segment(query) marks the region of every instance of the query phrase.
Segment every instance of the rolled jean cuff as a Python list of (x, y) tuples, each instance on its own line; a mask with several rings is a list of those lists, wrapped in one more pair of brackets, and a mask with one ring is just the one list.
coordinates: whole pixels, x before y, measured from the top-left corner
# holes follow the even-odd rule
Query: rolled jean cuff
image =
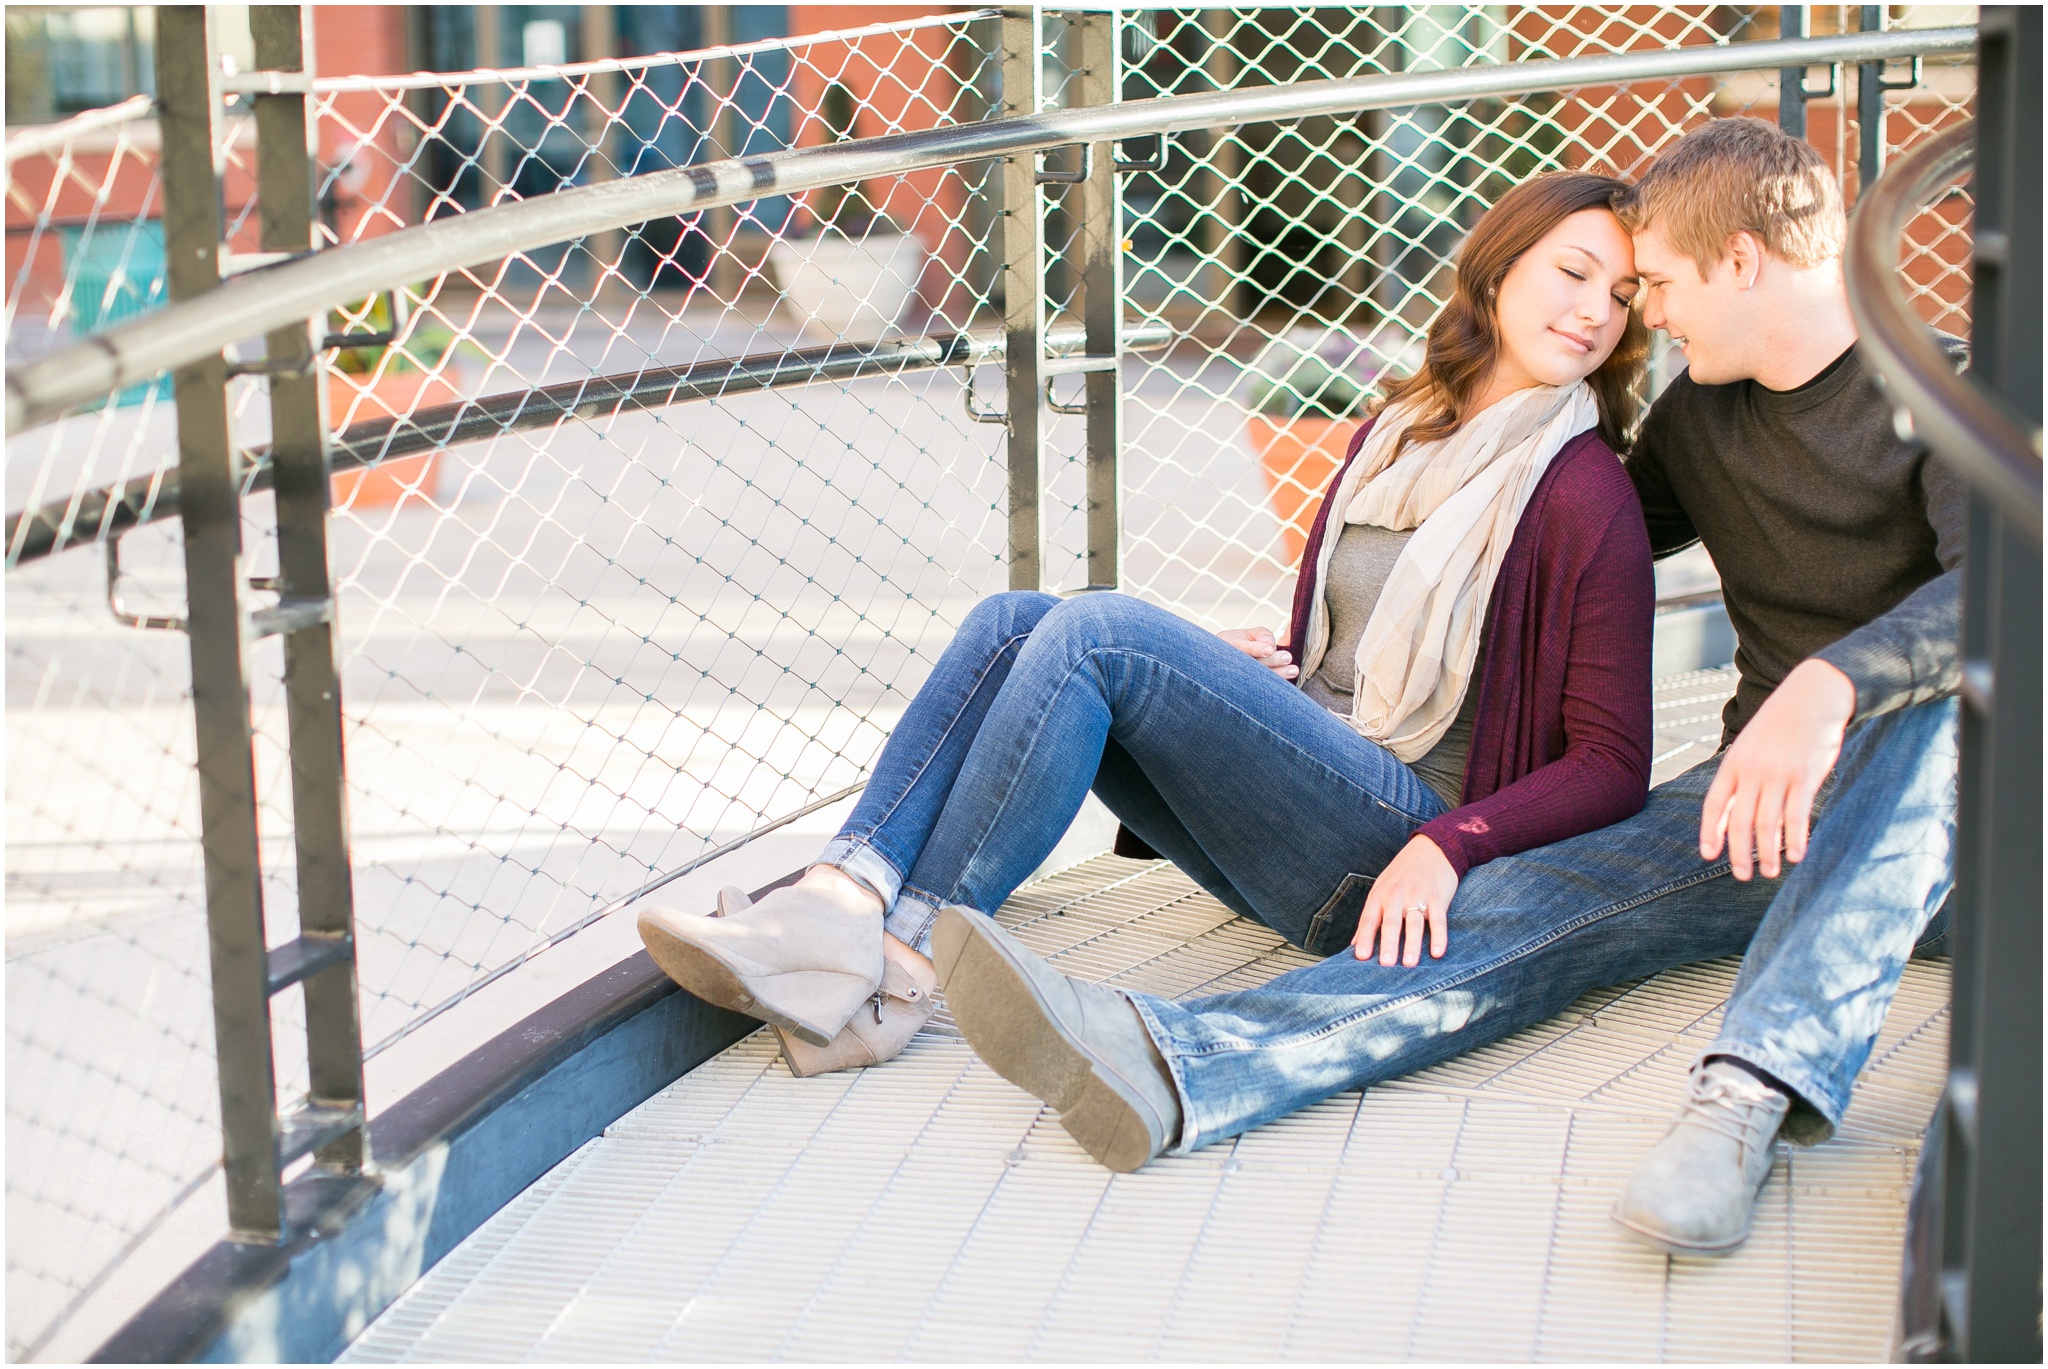
[(930, 955), (929, 941), (940, 907), (919, 894), (901, 893), (892, 903), (885, 917), (885, 931), (907, 946), (923, 954)]
[(896, 902), (904, 876), (867, 841), (861, 838), (842, 835), (832, 838), (815, 863), (834, 866), (880, 896), (885, 909), (892, 908)]
[(1815, 1146), (1832, 1138), (1846, 1109), (1847, 1099), (1833, 1097), (1828, 1081), (1810, 1068), (1807, 1062), (1763, 1047), (1738, 1041), (1716, 1040), (1695, 1059), (1692, 1067), (1695, 1071), (1709, 1058), (1724, 1056), (1740, 1060), (1772, 1076), (1792, 1090), (1792, 1108), (1780, 1127), (1782, 1136), (1800, 1146)]
[(1169, 1035), (1157, 1018), (1146, 995), (1123, 990), (1123, 995), (1137, 1012), (1165, 1063), (1179, 1103), (1180, 1124), (1175, 1136), (1170, 1138), (1164, 1154), (1173, 1157), (1185, 1156), (1209, 1142), (1195, 1131), (1195, 1112), (1182, 1069), (1180, 1058)]

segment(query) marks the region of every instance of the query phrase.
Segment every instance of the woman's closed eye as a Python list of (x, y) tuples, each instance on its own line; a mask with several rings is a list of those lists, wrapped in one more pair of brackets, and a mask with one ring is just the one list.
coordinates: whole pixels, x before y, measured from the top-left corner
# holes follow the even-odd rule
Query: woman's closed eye
[[(1612, 293), (1612, 297), (1620, 307), (1624, 309), (1631, 308), (1634, 297), (1617, 292)], [(1582, 283), (1586, 282), (1587, 277), (1581, 273), (1569, 267), (1559, 266), (1560, 270), (1571, 278)]]

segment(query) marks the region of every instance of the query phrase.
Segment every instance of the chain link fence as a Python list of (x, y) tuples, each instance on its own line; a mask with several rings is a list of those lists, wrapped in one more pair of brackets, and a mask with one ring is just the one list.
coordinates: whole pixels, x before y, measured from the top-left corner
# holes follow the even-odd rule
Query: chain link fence
[[(1357, 422), (1353, 394), (1383, 372), (1412, 369), (1426, 324), (1449, 295), (1456, 243), (1501, 189), (1541, 170), (1566, 167), (1633, 177), (1685, 130), (1710, 117), (1744, 113), (1776, 118), (1778, 73), (1752, 72), (1220, 130), (1175, 139), (1164, 171), (1134, 178), (1127, 192), (1133, 250), (1127, 271), (1130, 316), (1170, 323), (1178, 344), (1139, 368), (1127, 396), (1126, 559), (1132, 589), (1213, 626), (1283, 622), (1306, 523)], [(1126, 99), (1301, 80), (1776, 38), (1778, 6), (1433, 6), (1128, 12)], [(1927, 321), (1950, 332), (1967, 333), (1967, 207), (1958, 201), (1915, 222), (1908, 268)], [(1884, 147), (1894, 151), (1967, 115), (1975, 80), (1968, 64), (1928, 60), (1914, 87), (1885, 94)], [(1855, 69), (1809, 105), (1809, 137), (1842, 174), (1852, 204), (1858, 179)], [(1970, 23), (1974, 10), (1892, 6), (1887, 27)], [(1812, 33), (1856, 30), (1858, 7), (1809, 7)], [(1672, 590), (1714, 583), (1702, 554), (1664, 570)], [(1657, 358), (1653, 386), (1684, 364), (1675, 354)]]
[[(371, 1057), (646, 888), (851, 794), (966, 609), (1006, 584), (1005, 435), (977, 395), (1000, 391), (999, 166), (977, 161), (637, 225), (421, 282), (336, 310), (323, 363), (337, 451), (372, 464), (337, 468), (333, 517), (365, 1053)], [(7, 444), (8, 1352), (31, 1359), (218, 1168), (219, 1145), (186, 640), (138, 624), (182, 613), (181, 542), (165, 509), (177, 461), (168, 387), (145, 384)], [(1636, 172), (1685, 129), (1714, 114), (1777, 111), (1774, 71), (1191, 132), (1163, 140), (1159, 169), (1125, 179), (1124, 588), (1216, 627), (1282, 620), (1301, 525), (1378, 374), (1410, 365), (1462, 233), (1503, 187), (1549, 166)], [(323, 235), (331, 246), (569, 186), (729, 156), (978, 121), (999, 114), (1003, 56), (996, 12), (970, 11), (840, 33), (518, 71), (318, 80)], [(1125, 100), (1314, 79), (1773, 38), (1777, 7), (1460, 7), (1122, 11)], [(108, 114), (9, 139), (6, 329), (10, 364), (159, 303), (164, 288), (152, 121)], [(289, 939), (294, 894), (279, 647), (262, 644), (253, 703), (273, 939)], [(1083, 423), (1054, 411), (1045, 423), (1046, 586), (1087, 584)], [(1931, 324), (1967, 331), (1967, 203), (1923, 215), (1904, 263)], [(1896, 149), (1967, 114), (1973, 69), (1930, 59), (1911, 88), (1886, 93), (1885, 146)], [(257, 490), (243, 502), (253, 575), (272, 573), (263, 380), (234, 380), (230, 403)], [(1049, 335), (1080, 345), (1065, 188), (1046, 185)], [(1809, 136), (1856, 185), (1855, 70), (1809, 104)], [(229, 248), (253, 253), (252, 137), (232, 109), (226, 127)], [(1077, 55), (1064, 23), (1049, 15), (1041, 69), (1048, 108), (1072, 101)], [(690, 401), (642, 409), (585, 401), (653, 378)], [(1974, 10), (1889, 8), (1888, 26), (1969, 23)], [(305, 1089), (283, 997), (280, 1091)], [(833, 373), (816, 349), (852, 344), (870, 361)]]

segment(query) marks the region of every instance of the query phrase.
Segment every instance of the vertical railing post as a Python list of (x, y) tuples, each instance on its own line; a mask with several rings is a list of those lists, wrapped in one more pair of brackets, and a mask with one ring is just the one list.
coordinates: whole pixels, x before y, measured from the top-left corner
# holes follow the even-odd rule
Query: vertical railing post
[[(483, 169), (483, 184), (480, 196), (481, 205), (488, 206), (508, 199), (514, 149), (503, 127), (511, 106), (509, 89), (500, 82), (486, 80), (476, 92), (475, 102), (480, 116), (481, 136), (477, 155)], [(499, 6), (484, 4), (473, 9), (478, 67), (521, 67), (523, 59), (507, 55), (501, 20), (503, 10)]]
[[(1779, 70), (1779, 126), (1787, 135), (1804, 140), (1807, 129), (1805, 78), (1805, 67), (1787, 67)], [(1805, 34), (1805, 6), (1782, 4), (1779, 8), (1779, 35), (1781, 39), (1803, 38)]]
[[(1965, 575), (1963, 708), (1950, 1073), (1943, 1109), (1940, 1260), (1941, 1354), (1961, 1362), (2039, 1362), (2041, 1357), (2042, 1048), (2042, 549), (1991, 498), (1972, 493)], [(2042, 13), (2034, 6), (1987, 6), (1982, 10), (1975, 171), (1972, 372), (2038, 430), (2042, 417)]]
[[(281, 605), (306, 607), (283, 637), (300, 929), (296, 967), (322, 965), (303, 978), (312, 1108), (342, 1114), (363, 1112), (363, 1085), (339, 679), (327, 537), (330, 491), (325, 450), (328, 430), (325, 381), (316, 362), (326, 320), (320, 317), (271, 333), (266, 339)], [(257, 136), (257, 184), (264, 252), (304, 252), (316, 246), (314, 201), (318, 150), (308, 91), (254, 95)], [(312, 74), (311, 9), (299, 6), (261, 5), (249, 9), (256, 64), (263, 71)], [(357, 1125), (317, 1149), (315, 1162), (330, 1170), (354, 1173), (368, 1160), (365, 1130)], [(393, 330), (401, 323), (394, 303)]]
[[(1009, 541), (1009, 585), (1012, 590), (1036, 590), (1042, 587), (1041, 404), (1044, 364), (1044, 218), (1038, 191), (1035, 153), (1022, 153), (1005, 158), (1002, 169), (1002, 249), (1004, 276)], [(1035, 115), (1042, 103), (1043, 12), (1036, 6), (1004, 9), (1002, 21), (1004, 116)]]
[[(747, 71), (741, 58), (727, 56), (704, 65), (705, 97), (714, 103), (708, 120), (711, 158), (736, 157), (746, 140), (737, 100)], [(736, 253), (734, 240), (739, 221), (735, 206), (721, 204), (700, 216), (700, 231), (707, 235), (708, 255), (704, 284), (716, 301), (727, 306), (735, 305), (745, 281)], [(734, 41), (731, 5), (706, 5), (702, 10), (703, 40), (707, 48), (729, 47)]]
[[(1086, 404), (1086, 497), (1087, 581), (1089, 588), (1112, 589), (1120, 584), (1120, 456), (1122, 448), (1122, 404), (1123, 218), (1116, 142), (1096, 143), (1088, 160), (1089, 172), (1079, 194), (1085, 353), (1092, 368), (1084, 373)], [(1082, 106), (1102, 106), (1121, 100), (1119, 14), (1115, 9), (1078, 14), (1081, 67), (1079, 91)], [(1166, 140), (1160, 139), (1161, 161)]]
[[(175, 371), (180, 488), (216, 1050), (230, 1229), (238, 1236), (274, 1240), (281, 1225), (278, 1139), (249, 694), (249, 623), (239, 599), (244, 576), (237, 455), (231, 439), (224, 356), (218, 353)], [(204, 6), (167, 6), (157, 12), (156, 55), (168, 293), (174, 303), (217, 289), (223, 236), (218, 119), (223, 100), (211, 15)]]
[[(241, 1241), (276, 1241), (286, 1228), (283, 1168), (309, 1153), (322, 1174), (356, 1176), (367, 1160), (332, 590), (327, 559), (326, 411), (317, 360), (325, 317), (270, 332), (260, 370), (270, 377), (279, 576), (258, 586), (279, 595), (276, 606), (248, 610), (239, 497), (244, 477), (228, 414), (226, 357), (218, 353), (175, 372), (180, 485), (215, 1035), (230, 1234)], [(216, 56), (212, 16), (204, 6), (172, 6), (159, 11), (156, 49), (168, 287), (172, 301), (191, 300), (219, 287), (223, 263), (222, 181), (224, 76)], [(254, 6), (249, 17), (258, 68), (237, 89), (255, 104), (261, 243), (266, 252), (303, 252), (314, 246), (314, 144), (309, 118), (308, 18), (298, 6)], [(249, 681), (254, 641), (269, 634), (283, 636), (301, 935), (271, 949), (264, 915)], [(305, 1106), (279, 1116), (270, 1001), (296, 983), (305, 995), (310, 1096)]]
[[(1199, 182), (1203, 212), (1201, 247), (1210, 264), (1204, 297), (1227, 318), (1239, 318), (1252, 306), (1245, 286), (1247, 253), (1241, 230), (1246, 201), (1242, 186), (1243, 162), (1235, 128), (1206, 130), (1206, 151), (1199, 159), (1204, 171)], [(1232, 47), (1238, 16), (1228, 9), (1206, 8), (1200, 11), (1200, 32), (1207, 49), (1200, 70), (1212, 90), (1230, 90), (1236, 87), (1243, 61)]]
[[(1885, 94), (1884, 64), (1879, 61), (1858, 64), (1858, 80), (1859, 188), (1866, 189), (1874, 183), (1882, 171), (1884, 146)], [(1885, 6), (1859, 6), (1859, 29), (1865, 33), (1882, 30)]]
[[(584, 77), (590, 99), (584, 101), (584, 117), (589, 123), (584, 136), (587, 148), (584, 183), (595, 183), (617, 178), (617, 154), (621, 145), (620, 122), (613, 114), (623, 109), (624, 83), (617, 72), (598, 72)], [(580, 8), (581, 60), (590, 61), (617, 56), (619, 26), (613, 5), (594, 4)], [(592, 236), (584, 246), (591, 259), (591, 301), (597, 302), (622, 261), (625, 243), (624, 229), (614, 228)]]

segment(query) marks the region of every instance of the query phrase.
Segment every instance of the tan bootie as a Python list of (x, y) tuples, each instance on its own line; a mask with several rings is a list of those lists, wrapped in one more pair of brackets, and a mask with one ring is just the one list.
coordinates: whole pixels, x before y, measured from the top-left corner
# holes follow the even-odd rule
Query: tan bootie
[(702, 1000), (758, 1018), (815, 1046), (825, 1048), (881, 986), (884, 971), (882, 914), (878, 906), (854, 909), (810, 889), (792, 885), (774, 891), (757, 904), (743, 905), (724, 917), (709, 917), (656, 907), (639, 913), (637, 929), (652, 958), (674, 981)]
[[(879, 1064), (895, 1057), (930, 1018), (936, 1007), (936, 975), (929, 961), (892, 938), (884, 938), (884, 977), (874, 996), (857, 1011), (828, 1046), (815, 1046), (783, 1028), (775, 1027), (784, 1060), (794, 1076), (803, 1077)], [(730, 916), (751, 906), (743, 891), (731, 886), (719, 891), (716, 916)]]

